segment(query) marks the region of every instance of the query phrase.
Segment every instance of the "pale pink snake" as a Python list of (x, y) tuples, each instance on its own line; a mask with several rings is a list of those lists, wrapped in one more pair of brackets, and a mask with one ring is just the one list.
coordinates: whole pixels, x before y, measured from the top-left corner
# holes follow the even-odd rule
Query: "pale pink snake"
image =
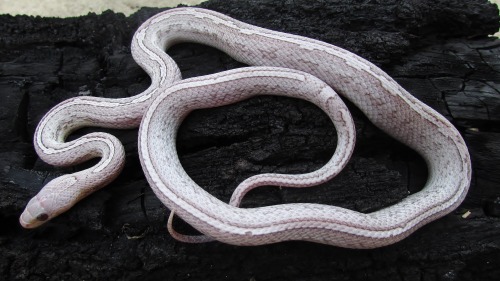
[[(151, 77), (152, 84), (146, 91), (134, 97), (122, 99), (107, 99), (92, 97), (77, 97), (61, 103), (47, 113), (38, 126), (34, 139), (36, 151), (43, 160), (54, 165), (70, 165), (95, 157), (103, 157), (97, 165), (86, 170), (57, 178), (49, 183), (31, 200), (19, 220), (25, 228), (33, 228), (65, 211), (87, 195), (107, 184), (115, 178), (123, 166), (124, 152), (121, 143), (111, 135), (103, 133), (93, 133), (67, 143), (64, 139), (75, 129), (86, 126), (121, 128), (135, 128), (142, 121), (139, 136), (141, 162), (151, 187), (165, 205), (198, 230), (209, 237), (227, 243), (239, 245), (258, 245), (287, 240), (305, 240), (351, 248), (372, 248), (387, 245), (399, 241), (426, 223), (448, 214), (462, 202), (468, 190), (471, 174), (470, 158), (465, 143), (457, 130), (442, 116), (412, 96), (375, 65), (343, 49), (312, 39), (268, 30), (246, 24), (212, 11), (194, 8), (177, 8), (160, 13), (146, 21), (135, 33), (132, 44), (132, 55)], [(210, 107), (231, 103), (258, 94), (271, 94), (292, 96), (310, 100), (325, 110), (337, 127), (339, 139), (335, 154), (326, 166), (315, 172), (301, 175), (256, 175), (240, 184), (229, 205), (208, 194), (189, 177), (180, 165), (175, 146), (176, 130), (183, 118), (194, 108)], [(366, 214), (334, 206), (304, 203), (286, 204), (245, 209), (236, 207), (248, 189), (263, 185), (310, 186), (330, 179), (341, 169), (350, 156), (355, 141), (350, 116), (334, 93), (324, 82), (355, 104), (379, 128), (416, 151), (426, 160), (430, 176), (424, 188), (394, 205), (372, 213)], [(185, 41), (206, 44), (220, 49), (239, 61), (254, 66), (269, 66), (266, 68), (247, 68), (180, 81), (180, 72), (176, 64), (163, 50), (174, 44)]]

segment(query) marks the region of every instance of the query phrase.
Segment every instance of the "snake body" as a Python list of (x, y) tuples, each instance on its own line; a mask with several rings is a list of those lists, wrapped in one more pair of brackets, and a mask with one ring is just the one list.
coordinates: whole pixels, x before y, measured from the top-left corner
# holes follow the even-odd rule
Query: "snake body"
[[(142, 121), (139, 136), (140, 158), (147, 178), (155, 193), (165, 205), (205, 235), (220, 241), (237, 245), (258, 245), (287, 240), (305, 240), (351, 248), (370, 248), (384, 246), (401, 240), (423, 225), (453, 211), (463, 200), (469, 187), (471, 175), (470, 157), (464, 141), (453, 125), (438, 113), (412, 96), (379, 68), (362, 58), (341, 48), (316, 40), (269, 30), (250, 25), (213, 11), (196, 8), (177, 8), (160, 13), (147, 20), (135, 33), (132, 43), (132, 53), (136, 62), (151, 76), (152, 84), (146, 91), (136, 96), (124, 99), (107, 99), (88, 97), (73, 98), (58, 105), (45, 115), (35, 133), (35, 147), (42, 160), (55, 165), (69, 165), (95, 157), (103, 158), (97, 165), (86, 170), (57, 178), (46, 185), (28, 204), (20, 219), (24, 227), (35, 227), (61, 213), (93, 191), (105, 185), (118, 174), (123, 164), (123, 148), (115, 138), (108, 134), (94, 133), (66, 143), (66, 136), (81, 126), (95, 126), (121, 128), (134, 128)], [(233, 195), (230, 205), (217, 200), (192, 181), (180, 165), (175, 149), (175, 133), (180, 122), (192, 109), (227, 104), (258, 94), (274, 94), (295, 96), (313, 101), (327, 112), (339, 131), (339, 143), (330, 163), (334, 169), (320, 169), (318, 173), (291, 176), (271, 174), (257, 175), (242, 182)], [(381, 130), (418, 152), (428, 164), (429, 176), (425, 188), (394, 205), (368, 214), (328, 205), (299, 203), (244, 209), (236, 206), (248, 190), (262, 185), (307, 186), (329, 179), (346, 163), (355, 139), (339, 129), (351, 128), (345, 113), (342, 118), (323, 102), (337, 99), (331, 90), (322, 81), (352, 102)], [(164, 50), (179, 42), (192, 42), (204, 44), (220, 49), (239, 61), (249, 65), (268, 67), (236, 70), (182, 81), (178, 67)]]

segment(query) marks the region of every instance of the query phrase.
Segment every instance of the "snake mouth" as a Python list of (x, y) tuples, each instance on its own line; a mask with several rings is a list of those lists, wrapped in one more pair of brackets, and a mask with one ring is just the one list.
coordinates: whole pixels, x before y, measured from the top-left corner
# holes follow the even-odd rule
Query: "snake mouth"
[(22, 227), (28, 229), (36, 227), (35, 222), (32, 218), (31, 214), (26, 210), (20, 215), (19, 221)]
[(22, 227), (28, 229), (36, 228), (45, 222), (49, 219), (49, 215), (45, 213), (38, 215), (36, 218), (31, 215), (26, 209), (21, 215), (19, 218), (19, 221)]

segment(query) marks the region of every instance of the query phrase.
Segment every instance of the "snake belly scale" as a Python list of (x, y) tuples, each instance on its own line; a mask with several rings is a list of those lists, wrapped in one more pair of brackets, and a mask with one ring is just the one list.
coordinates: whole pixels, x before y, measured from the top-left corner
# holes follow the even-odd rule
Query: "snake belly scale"
[[(48, 183), (28, 204), (20, 219), (21, 224), (28, 228), (35, 227), (65, 211), (88, 194), (112, 181), (123, 166), (123, 147), (116, 138), (104, 133), (94, 133), (66, 143), (65, 138), (74, 130), (84, 126), (127, 128), (137, 127), (142, 120), (139, 136), (140, 156), (147, 179), (159, 199), (183, 219), (207, 236), (223, 242), (238, 245), (256, 245), (288, 240), (305, 240), (351, 248), (372, 248), (387, 245), (401, 240), (423, 225), (447, 214), (457, 207), (465, 197), (471, 180), (471, 165), (468, 150), (460, 134), (448, 120), (412, 96), (379, 68), (359, 56), (338, 47), (309, 38), (264, 29), (241, 22), (216, 12), (197, 8), (176, 8), (158, 14), (147, 20), (136, 32), (132, 41), (132, 54), (137, 63), (151, 76), (151, 87), (139, 95), (123, 99), (106, 99), (91, 97), (77, 97), (61, 103), (47, 113), (40, 123), (35, 134), (35, 147), (42, 160), (54, 165), (70, 165), (95, 157), (103, 158), (97, 165), (86, 170), (58, 178)], [(180, 166), (174, 146), (176, 127), (188, 111), (169, 111), (171, 115), (163, 116), (159, 109), (167, 110), (184, 106), (188, 108), (205, 107), (199, 101), (209, 102), (202, 91), (196, 89), (203, 83), (205, 92), (222, 91), (228, 85), (236, 87), (241, 95), (234, 99), (213, 94), (214, 106), (232, 102), (270, 89), (251, 76), (257, 72), (262, 79), (276, 86), (279, 80), (303, 95), (297, 97), (309, 99), (320, 98), (327, 87), (319, 86), (324, 91), (314, 90), (319, 95), (304, 96), (304, 89), (312, 89), (308, 83), (297, 83), (292, 81), (313, 81), (317, 86), (325, 83), (357, 106), (373, 124), (391, 136), (418, 152), (426, 161), (430, 176), (423, 189), (392, 206), (367, 214), (328, 205), (297, 203), (246, 209), (236, 208), (247, 191), (258, 186), (278, 183), (284, 186), (308, 186), (334, 176), (335, 171), (311, 176), (257, 175), (242, 182), (233, 195), (229, 205), (214, 198), (193, 182)], [(204, 44), (220, 49), (242, 63), (255, 66), (288, 68), (258, 68), (251, 70), (237, 70), (205, 77), (182, 80), (177, 65), (164, 51), (178, 42), (192, 42)], [(332, 159), (340, 157), (335, 167), (341, 168), (350, 154), (348, 146), (354, 143), (354, 137), (338, 132), (345, 137), (347, 148), (338, 147)], [(342, 127), (339, 122), (337, 128), (351, 128), (348, 122)], [(278, 94), (288, 86), (277, 86)], [(192, 100), (183, 97), (179, 92), (185, 92)], [(340, 120), (338, 116), (332, 116), (334, 123)], [(322, 107), (326, 112), (330, 107)], [(169, 148), (157, 147), (161, 144)]]

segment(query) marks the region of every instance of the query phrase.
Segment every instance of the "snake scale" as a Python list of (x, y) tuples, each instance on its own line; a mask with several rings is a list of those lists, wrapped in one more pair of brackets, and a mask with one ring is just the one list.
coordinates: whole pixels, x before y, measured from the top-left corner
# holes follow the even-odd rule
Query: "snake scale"
[[(112, 181), (123, 168), (124, 148), (116, 138), (106, 133), (92, 133), (71, 141), (65, 141), (69, 134), (79, 128), (89, 126), (116, 128), (134, 128), (140, 125), (138, 142), (141, 162), (148, 181), (157, 196), (168, 208), (209, 238), (236, 245), (259, 245), (288, 240), (304, 240), (351, 248), (374, 248), (394, 243), (406, 237), (423, 225), (447, 214), (456, 208), (465, 198), (471, 179), (470, 157), (464, 141), (453, 125), (438, 113), (412, 96), (378, 67), (351, 52), (320, 41), (252, 26), (216, 12), (197, 8), (176, 8), (159, 13), (142, 24), (133, 37), (131, 48), (134, 59), (151, 76), (151, 86), (142, 93), (129, 98), (109, 99), (94, 97), (76, 97), (62, 102), (48, 112), (39, 123), (34, 138), (35, 149), (41, 159), (52, 165), (65, 166), (100, 157), (100, 161), (93, 167), (52, 180), (30, 201), (19, 219), (25, 228), (34, 228), (67, 210), (84, 197)], [(184, 117), (193, 109), (219, 106), (262, 94), (284, 95), (309, 100), (325, 111), (336, 127), (339, 138), (335, 153), (325, 166), (314, 172), (298, 175), (264, 174), (254, 176), (244, 181), (237, 187), (228, 205), (207, 193), (188, 176), (180, 164), (175, 147), (176, 132)], [(422, 190), (389, 207), (367, 214), (329, 205), (306, 203), (285, 204), (252, 208), (238, 208), (239, 203), (248, 190), (264, 185), (306, 187), (329, 180), (341, 170), (350, 157), (355, 141), (352, 119), (336, 92), (355, 104), (375, 126), (416, 151), (425, 159), (429, 173), (427, 182)], [(183, 80), (176, 64), (164, 51), (179, 42), (195, 42), (218, 48), (249, 67)]]

